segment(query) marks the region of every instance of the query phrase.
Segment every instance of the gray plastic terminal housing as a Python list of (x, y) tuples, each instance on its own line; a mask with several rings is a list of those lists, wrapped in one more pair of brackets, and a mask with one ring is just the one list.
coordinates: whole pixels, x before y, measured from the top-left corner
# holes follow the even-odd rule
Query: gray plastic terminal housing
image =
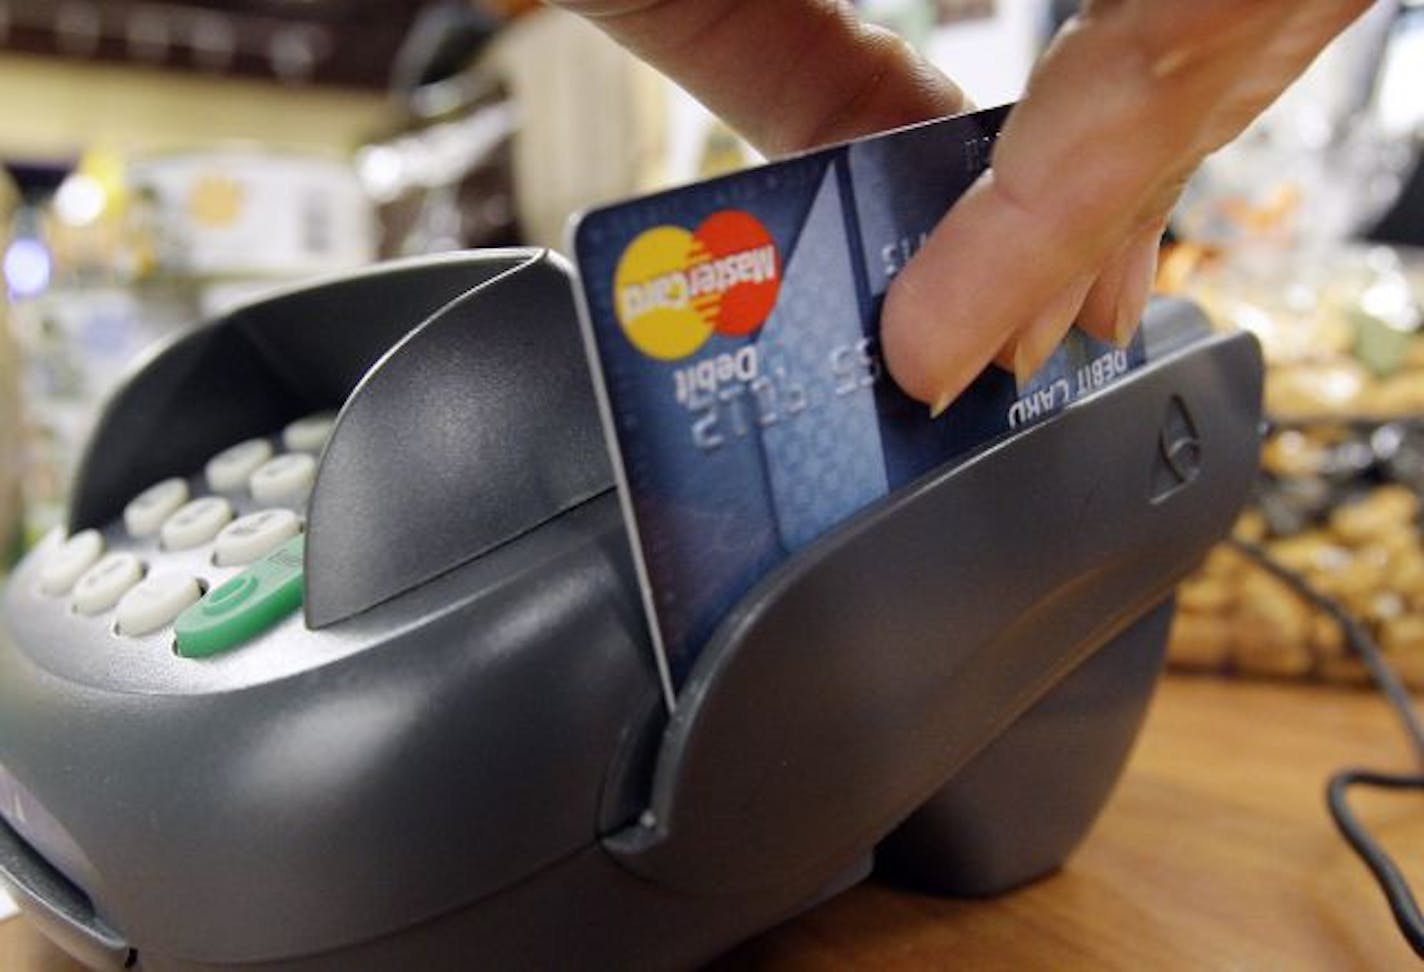
[(1249, 335), (1213, 335), (1192, 305), (1163, 301), (1148, 313), (1149, 364), (1048, 421), (992, 444), (868, 508), (765, 578), (724, 621), (666, 717), (577, 326), (567, 266), (548, 251), (504, 250), (401, 263), (281, 294), (234, 312), (164, 349), (135, 374), (105, 412), (76, 485), (70, 529), (100, 528), (113, 549), (137, 549), (117, 521), (127, 499), (165, 475), (192, 476), (214, 452), (315, 410), (340, 409), (309, 503), (304, 611), (224, 656), (178, 658), (167, 633), (128, 639), (41, 592), (37, 574), (62, 537), (50, 537), (17, 567), (0, 606), (0, 877), (53, 938), (93, 967), (162, 969), (667, 968), (699, 963), (865, 877), (877, 861), (886, 875), (938, 890), (982, 895), (1007, 889), (1058, 867), (1087, 831), (1117, 777), (1142, 717), (1165, 645), (1173, 585), (1228, 528), (1251, 483), (1259, 434), (1261, 355)]

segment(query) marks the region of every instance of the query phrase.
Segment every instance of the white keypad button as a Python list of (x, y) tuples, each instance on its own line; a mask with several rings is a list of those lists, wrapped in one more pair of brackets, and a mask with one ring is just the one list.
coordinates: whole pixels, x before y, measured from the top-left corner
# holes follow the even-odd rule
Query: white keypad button
[(202, 590), (196, 578), (180, 573), (152, 574), (129, 590), (119, 600), (116, 613), (118, 632), (123, 635), (136, 636), (152, 632), (169, 624), (186, 608), (202, 597)]
[(260, 511), (239, 518), (224, 528), (215, 541), (215, 563), (219, 566), (235, 566), (248, 564), (260, 558), (298, 534), (301, 529), (301, 518), (290, 510), (278, 508)]
[(319, 413), (298, 420), (290, 424), (283, 430), (282, 440), (286, 449), (296, 452), (320, 452), (330, 434), (335, 422), (335, 413)]
[(127, 592), (143, 579), (143, 565), (137, 557), (128, 553), (110, 553), (101, 559), (80, 576), (73, 589), (73, 607), (82, 614), (91, 615), (97, 614), (110, 608)]
[(82, 574), (97, 562), (104, 550), (104, 539), (97, 530), (87, 529), (70, 537), (46, 559), (40, 575), (41, 590), (47, 595), (58, 596), (68, 593)]
[(220, 452), (206, 463), (205, 474), (209, 487), (215, 492), (228, 492), (242, 488), (255, 471), (273, 456), (273, 447), (266, 439), (254, 438), (240, 443)]
[(215, 496), (207, 496), (189, 502), (178, 510), (163, 523), (161, 530), (161, 539), (165, 549), (175, 551), (190, 549), (212, 540), (233, 518), (233, 508), (227, 499)]
[(124, 521), (129, 534), (136, 538), (151, 536), (159, 530), (164, 521), (189, 499), (189, 487), (184, 479), (174, 477), (157, 483), (129, 502), (124, 511)]
[(272, 503), (302, 499), (314, 483), (316, 471), (316, 459), (309, 454), (292, 452), (283, 454), (267, 462), (253, 473), (249, 481), (249, 487), (254, 498), (261, 503)]

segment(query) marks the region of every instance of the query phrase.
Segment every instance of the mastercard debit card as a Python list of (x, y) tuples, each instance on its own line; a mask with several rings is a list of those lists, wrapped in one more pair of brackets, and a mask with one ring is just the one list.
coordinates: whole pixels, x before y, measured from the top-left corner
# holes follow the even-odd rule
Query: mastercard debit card
[(583, 323), (669, 705), (722, 617), (763, 575), (867, 504), (968, 450), (1053, 412), (1131, 369), (1143, 360), (1140, 339), (1124, 351), (1075, 330), (1026, 388), (1017, 389), (1013, 376), (992, 366), (938, 419), (899, 390), (883, 371), (877, 340), (880, 307), (890, 281), (945, 212), (983, 171), (1008, 108), (997, 108), (901, 129), (584, 213), (573, 228)]

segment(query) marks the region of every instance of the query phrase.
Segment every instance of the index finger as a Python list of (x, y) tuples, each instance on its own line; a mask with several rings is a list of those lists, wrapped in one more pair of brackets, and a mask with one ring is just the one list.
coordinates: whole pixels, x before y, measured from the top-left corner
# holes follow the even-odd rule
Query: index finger
[[(1151, 245), (1185, 181), (1203, 157), (1234, 137), (1302, 72), (1327, 42), (1368, 6), (1368, 0), (1196, 0), (1189, 4), (1152, 0), (1103, 0), (1093, 3), (1058, 36), (1038, 65), (994, 149), (993, 166), (954, 206), (891, 286), (881, 321), (886, 365), (902, 390), (936, 406), (957, 396), (1004, 346), (1007, 337), (1026, 332), (1058, 340), (1080, 310), (1086, 283), (1094, 283), (1129, 240)], [(1122, 287), (1115, 316), (1139, 300)], [(1094, 332), (1123, 333), (1102, 320)], [(1138, 279), (1135, 288), (1145, 300), (1146, 280)], [(1061, 307), (1066, 294), (1079, 306)], [(1094, 311), (1110, 303), (1099, 296)]]

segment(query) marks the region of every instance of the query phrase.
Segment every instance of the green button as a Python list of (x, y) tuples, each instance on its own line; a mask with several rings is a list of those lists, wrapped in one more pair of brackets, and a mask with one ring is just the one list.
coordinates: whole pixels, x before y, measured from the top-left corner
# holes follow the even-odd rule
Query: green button
[(175, 623), (177, 654), (190, 658), (207, 657), (240, 645), (274, 625), (297, 609), (302, 604), (304, 536), (299, 535), (252, 565), (248, 569), (214, 589), (179, 615)]

